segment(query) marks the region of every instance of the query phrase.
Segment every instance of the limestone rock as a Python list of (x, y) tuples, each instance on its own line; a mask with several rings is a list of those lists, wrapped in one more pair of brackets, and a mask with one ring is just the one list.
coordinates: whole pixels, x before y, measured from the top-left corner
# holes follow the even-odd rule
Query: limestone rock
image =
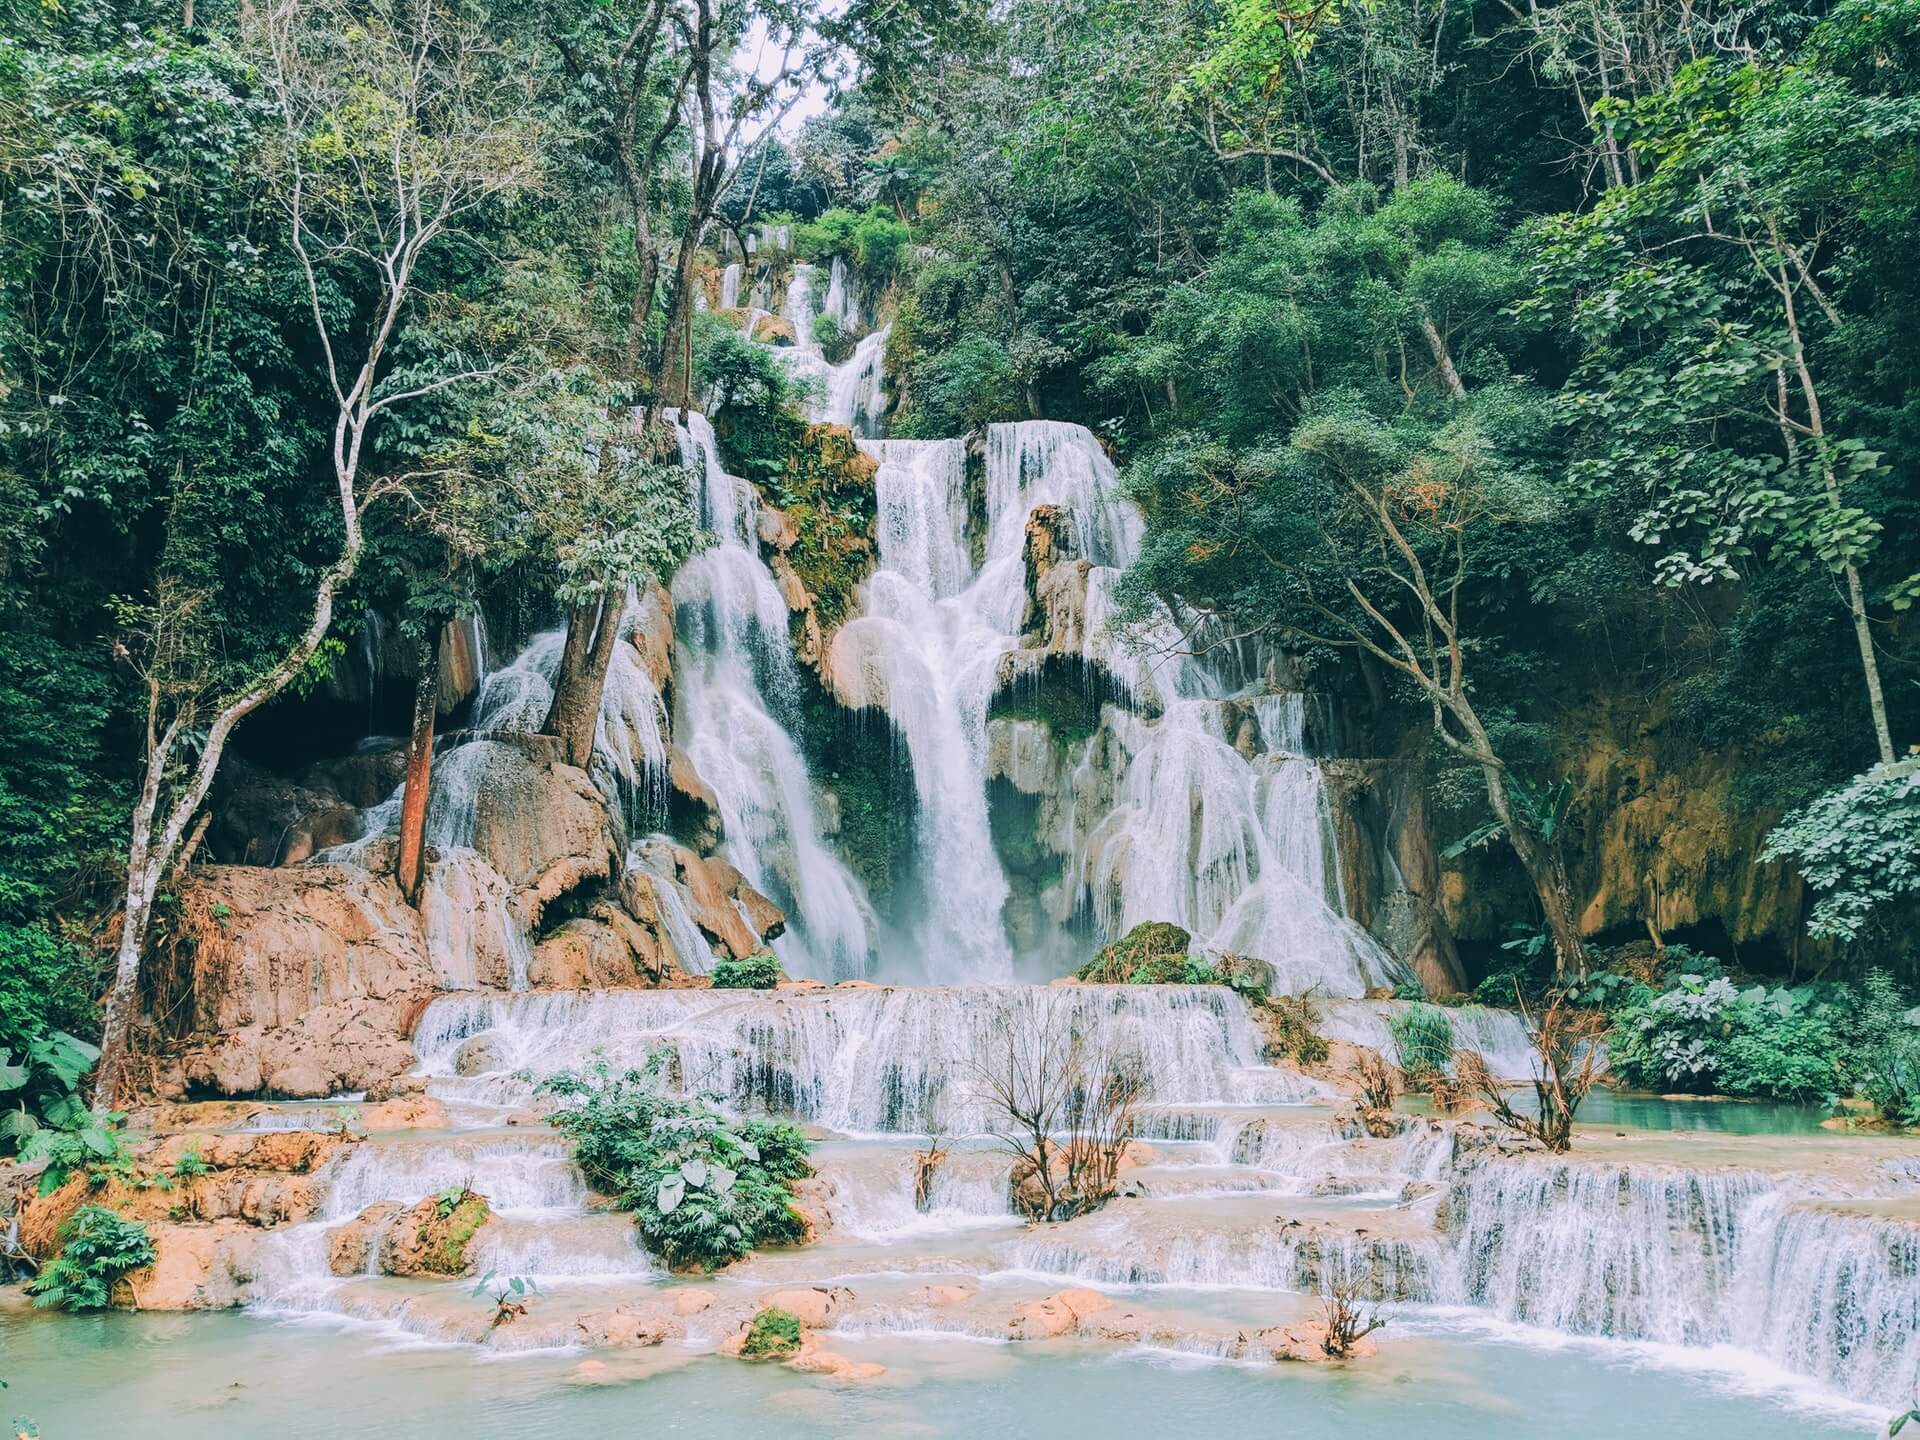
[(400, 1213), (401, 1207), (397, 1202), (378, 1202), (364, 1209), (358, 1216), (329, 1231), (327, 1235), (329, 1269), (334, 1275), (345, 1276), (368, 1273), (376, 1267), (382, 1237), (387, 1227)]
[(398, 1277), (460, 1276), (470, 1274), (474, 1266), (468, 1252), (474, 1234), (492, 1219), (486, 1200), (469, 1190), (445, 1213), (437, 1196), (427, 1196), (411, 1207), (389, 1217), (379, 1233), (379, 1267), (383, 1273)]
[(1076, 1331), (1087, 1318), (1114, 1307), (1115, 1301), (1097, 1291), (1080, 1288), (1063, 1291), (1048, 1297), (1023, 1304), (1008, 1322), (1009, 1338), (1017, 1340), (1045, 1339), (1063, 1335)]
[(472, 1037), (461, 1044), (453, 1058), (454, 1074), (461, 1077), (473, 1077), (502, 1069), (503, 1055), (498, 1038), (488, 1033)]
[(760, 1307), (783, 1310), (794, 1315), (804, 1328), (815, 1329), (829, 1328), (834, 1318), (853, 1300), (853, 1292), (845, 1287), (818, 1287), (788, 1288), (768, 1292), (761, 1297)]
[(668, 796), (670, 817), (677, 833), (683, 835), (700, 850), (715, 850), (724, 838), (724, 830), (717, 797), (701, 778), (691, 760), (678, 746), (671, 746), (668, 753)]
[(412, 1068), (414, 1056), (402, 1022), (436, 985), (417, 919), (390, 879), (350, 866), (305, 865), (288, 868), (209, 866), (195, 871), (183, 895), (183, 911), (219, 916), (196, 936), (187, 1005), (172, 1012), (184, 1032), (221, 1037), (183, 1050), (160, 1089), (230, 1095), (274, 1094), (301, 1099), (370, 1088)]
[(610, 1311), (589, 1312), (578, 1317), (576, 1326), (583, 1344), (629, 1348), (653, 1347), (684, 1335), (685, 1328), (669, 1306), (656, 1303), (624, 1305)]
[(876, 1362), (862, 1362), (825, 1348), (815, 1336), (805, 1335), (799, 1349), (786, 1362), (789, 1368), (805, 1373), (821, 1374), (836, 1380), (861, 1381), (878, 1377), (886, 1372), (886, 1367)]
[(241, 1221), (225, 1220), (206, 1225), (149, 1220), (148, 1229), (156, 1251), (153, 1265), (127, 1275), (115, 1288), (116, 1298), (140, 1310), (165, 1311), (226, 1309), (247, 1303), (257, 1259), (258, 1231)]

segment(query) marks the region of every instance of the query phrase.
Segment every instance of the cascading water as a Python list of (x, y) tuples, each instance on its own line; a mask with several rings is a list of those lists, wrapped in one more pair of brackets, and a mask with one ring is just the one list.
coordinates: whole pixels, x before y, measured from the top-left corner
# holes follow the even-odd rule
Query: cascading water
[[(711, 1090), (738, 1106), (787, 1112), (847, 1133), (975, 1133), (990, 1128), (992, 1114), (985, 1079), (1013, 1032), (1030, 1033), (1050, 1022), (1072, 1026), (1097, 1052), (1138, 1059), (1158, 1104), (1298, 1104), (1325, 1098), (1324, 1089), (1294, 1072), (1265, 1068), (1246, 1005), (1223, 987), (1090, 986), (859, 990), (783, 997), (777, 1004), (733, 991), (686, 991), (444, 996), (431, 1003), (415, 1036), (423, 1067), (440, 1093), (477, 1103), (512, 1105), (525, 1100), (525, 1084), (514, 1073), (535, 1062), (547, 1069), (584, 1064), (596, 1053), (636, 1066), (657, 1048), (670, 1051), (687, 1090)], [(466, 1040), (489, 1036), (499, 1063), (480, 1077), (454, 1078), (454, 1058)]]
[(858, 882), (826, 845), (811, 780), (791, 728), (797, 723), (799, 686), (787, 630), (788, 610), (777, 583), (758, 550), (751, 488), (724, 471), (710, 425), (698, 414), (675, 421), (683, 461), (696, 475), (697, 509), (719, 542), (681, 568), (673, 586), (681, 660), (675, 735), (718, 801), (724, 828), (724, 853), (754, 888), (775, 899), (786, 910), (790, 928), (773, 945), (789, 975), (832, 979), (865, 974), (873, 946), (874, 917)]

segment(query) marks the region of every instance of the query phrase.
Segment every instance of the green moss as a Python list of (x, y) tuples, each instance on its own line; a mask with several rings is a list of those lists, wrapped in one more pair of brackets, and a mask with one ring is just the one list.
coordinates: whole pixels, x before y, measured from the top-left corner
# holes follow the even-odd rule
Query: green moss
[(786, 1357), (800, 1348), (801, 1324), (797, 1316), (779, 1308), (767, 1308), (755, 1314), (741, 1352), (742, 1357), (754, 1359)]
[(877, 518), (876, 462), (860, 451), (850, 431), (842, 427), (809, 424), (788, 454), (786, 465), (774, 485), (780, 503), (794, 525), (797, 538), (787, 557), (813, 598), (820, 625), (829, 630), (839, 625), (852, 608), (854, 590), (871, 570), (876, 555), (872, 539)]
[[(1171, 923), (1149, 921), (1136, 926), (1120, 939), (1107, 946), (1093, 959), (1076, 972), (1076, 978), (1088, 983), (1186, 983), (1171, 974), (1175, 965), (1185, 972), (1191, 938), (1189, 932)], [(1156, 978), (1134, 979), (1137, 973)]]
[(422, 1267), (434, 1273), (453, 1276), (464, 1274), (468, 1267), (467, 1251), (473, 1236), (490, 1217), (490, 1208), (485, 1198), (469, 1190), (464, 1192), (451, 1206), (442, 1201), (434, 1216), (420, 1226), (416, 1237), (424, 1249)]

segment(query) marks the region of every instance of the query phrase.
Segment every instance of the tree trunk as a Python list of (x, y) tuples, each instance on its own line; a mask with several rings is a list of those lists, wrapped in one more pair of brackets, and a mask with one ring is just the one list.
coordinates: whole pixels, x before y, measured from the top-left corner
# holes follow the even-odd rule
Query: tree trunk
[(1516, 813), (1507, 790), (1504, 771), (1484, 766), (1491, 805), (1505, 829), (1511, 846), (1534, 887), (1556, 950), (1555, 978), (1564, 984), (1570, 977), (1584, 979), (1589, 971), (1584, 939), (1579, 930), (1564, 855), (1557, 842), (1542, 837), (1526, 818)]
[(418, 667), (402, 804), (396, 875), (403, 898), (417, 909), (424, 871), (424, 839), (430, 793), (432, 757), (439, 682), (439, 645), (436, 638), (423, 637), (417, 647)]
[(1437, 370), (1450, 396), (1457, 400), (1466, 398), (1466, 390), (1455, 367), (1444, 339), (1431, 319), (1422, 315), (1420, 322), (1422, 333), (1427, 342)]
[(572, 610), (552, 704), (542, 729), (559, 738), (565, 762), (585, 769), (590, 763), (605, 681), (624, 614), (624, 594), (609, 592)]

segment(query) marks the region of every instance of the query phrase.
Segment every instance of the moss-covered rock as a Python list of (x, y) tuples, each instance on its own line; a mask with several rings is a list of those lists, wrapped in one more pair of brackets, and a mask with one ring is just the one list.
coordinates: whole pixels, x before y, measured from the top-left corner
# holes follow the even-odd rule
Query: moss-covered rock
[(742, 1358), (755, 1359), (785, 1358), (799, 1350), (801, 1343), (801, 1323), (797, 1315), (782, 1309), (767, 1307), (754, 1316), (740, 1351)]
[[(1076, 971), (1076, 978), (1087, 983), (1179, 983), (1179, 979), (1171, 973), (1176, 966), (1184, 971), (1191, 942), (1189, 931), (1168, 922), (1150, 921), (1137, 925), (1124, 936), (1106, 947), (1094, 959)], [(1137, 973), (1152, 977), (1135, 982)]]
[(785, 550), (787, 560), (812, 599), (814, 612), (823, 631), (831, 633), (851, 612), (855, 588), (869, 575), (877, 555), (873, 539), (877, 516), (876, 461), (861, 451), (847, 427), (809, 424), (789, 453), (785, 468), (775, 483), (779, 503), (792, 525), (792, 543)]

